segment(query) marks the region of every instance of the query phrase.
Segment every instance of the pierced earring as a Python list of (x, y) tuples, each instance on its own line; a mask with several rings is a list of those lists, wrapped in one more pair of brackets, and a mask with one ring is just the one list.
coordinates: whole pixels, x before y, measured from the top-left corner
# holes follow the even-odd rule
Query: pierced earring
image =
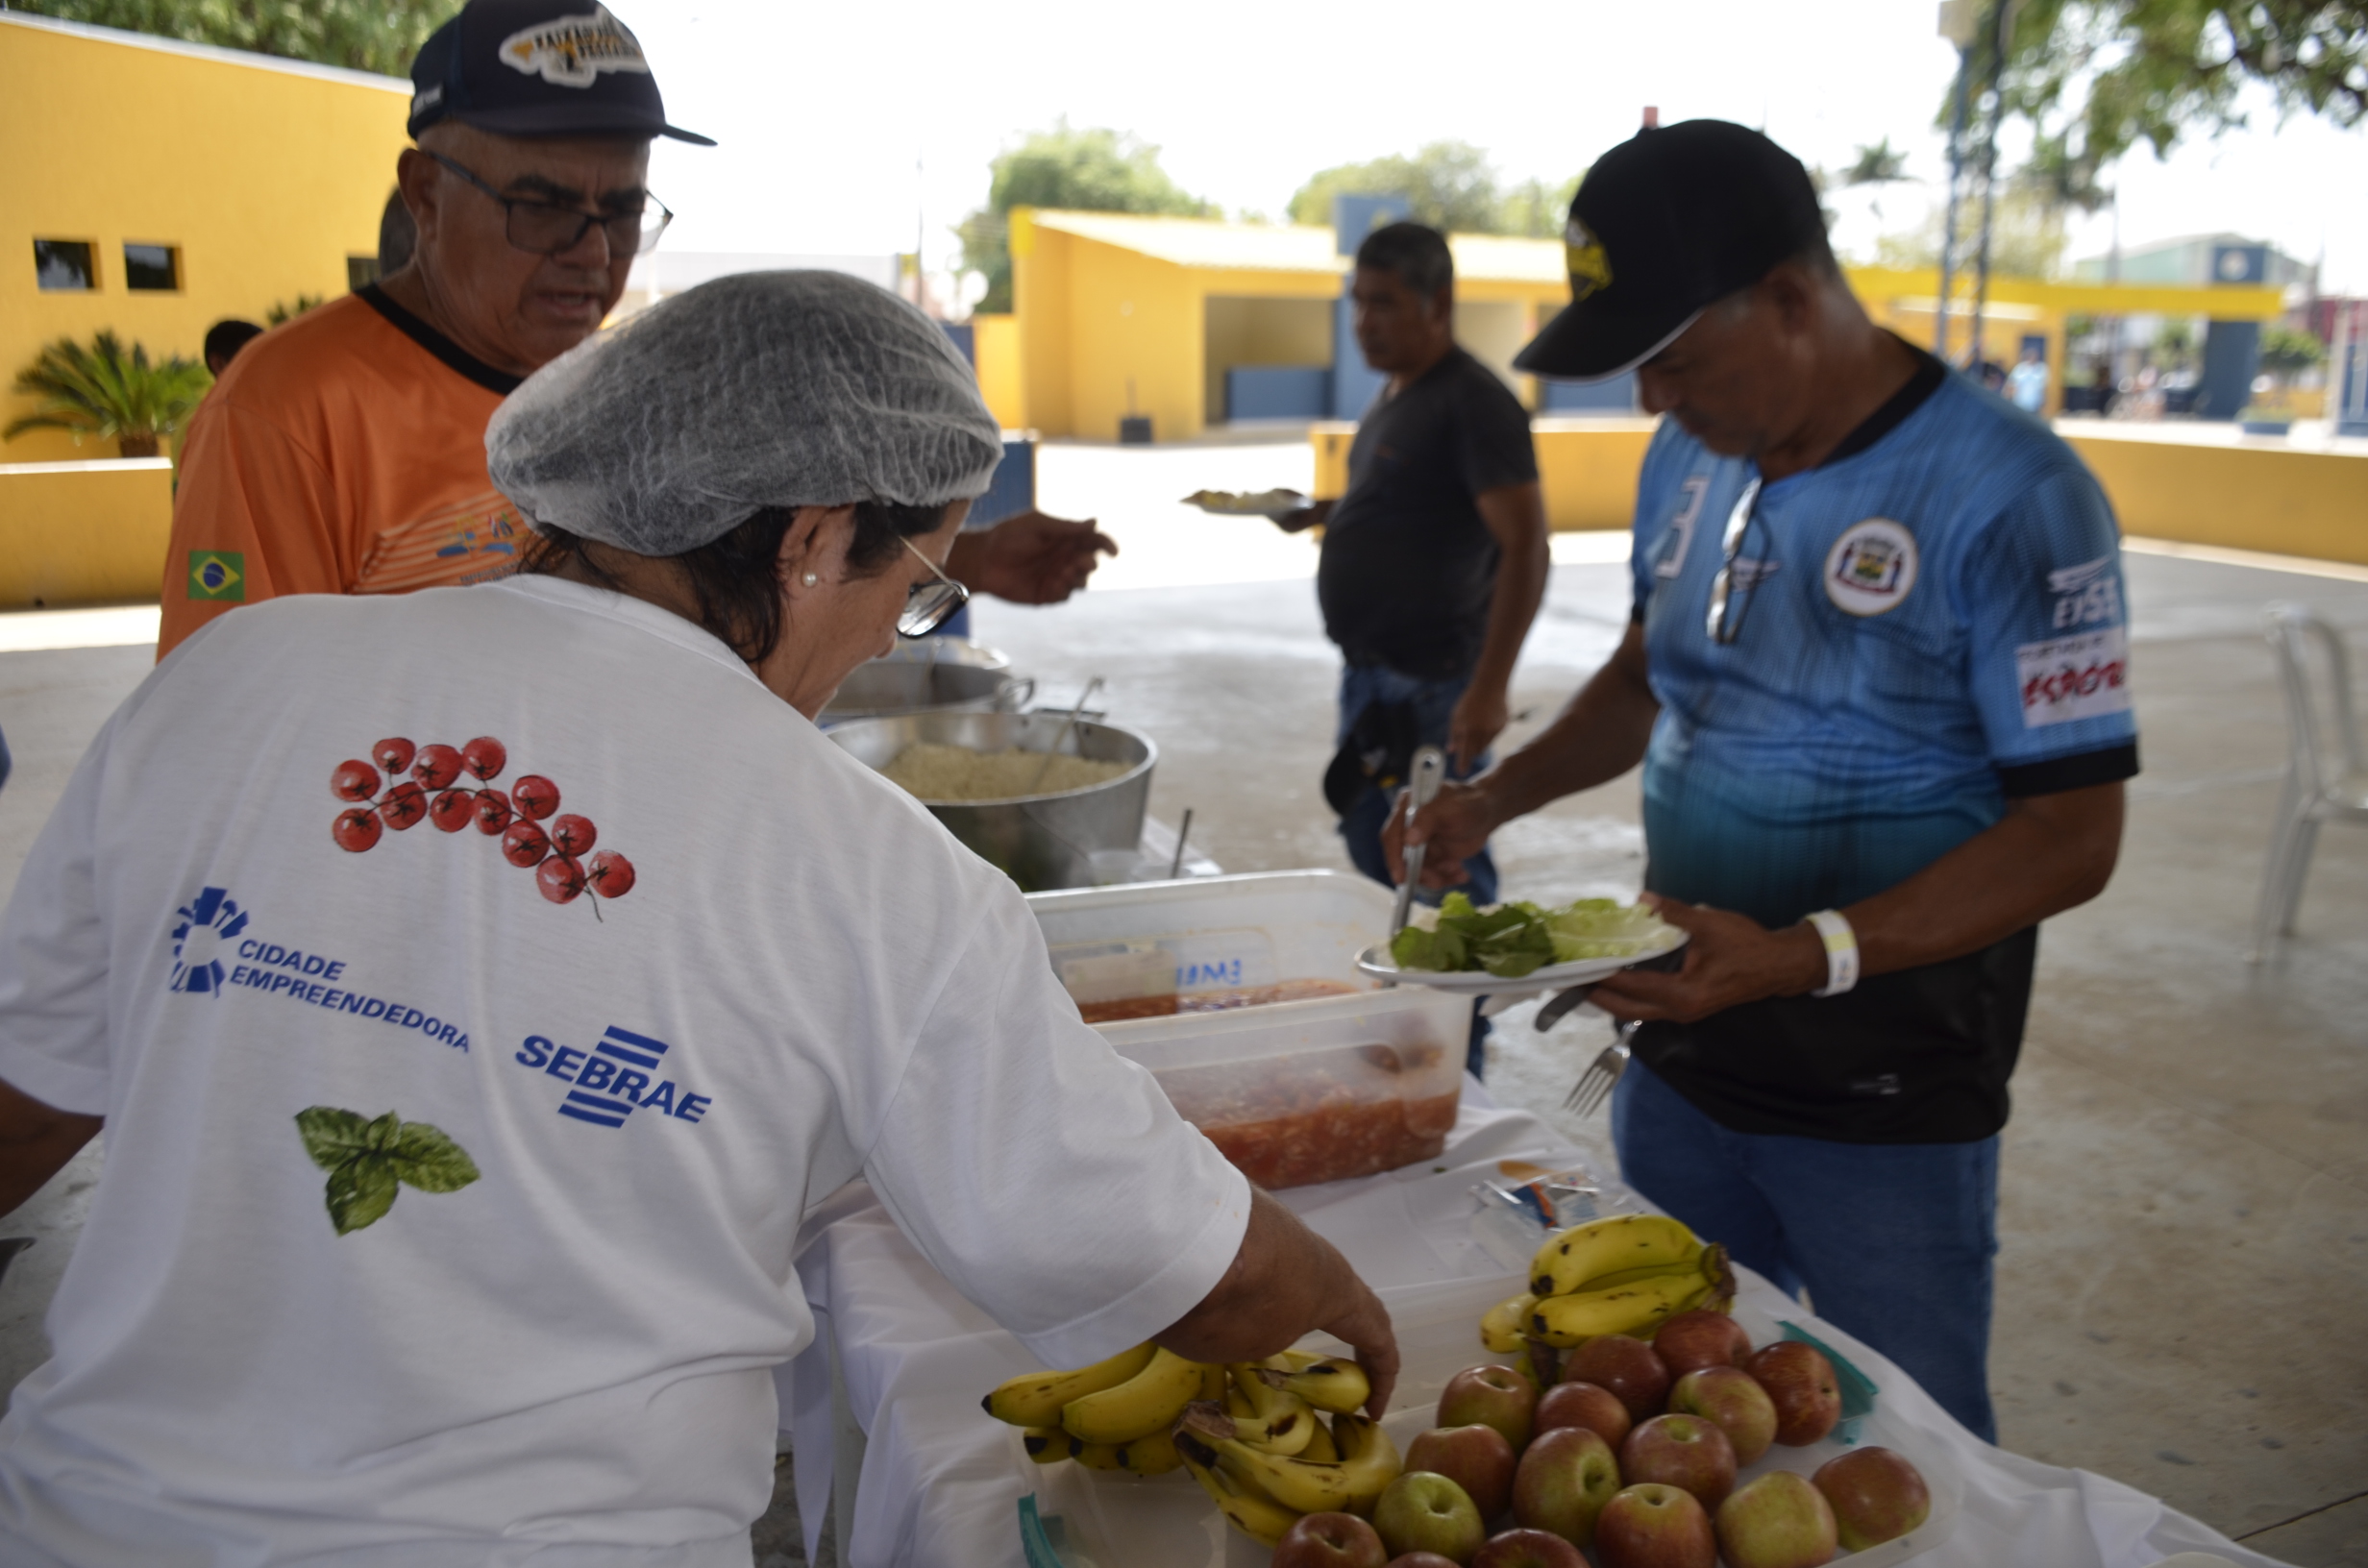
[(818, 584), (819, 578), (817, 574), (809, 571), (802, 574), (801, 579), (802, 586), (812, 588)]

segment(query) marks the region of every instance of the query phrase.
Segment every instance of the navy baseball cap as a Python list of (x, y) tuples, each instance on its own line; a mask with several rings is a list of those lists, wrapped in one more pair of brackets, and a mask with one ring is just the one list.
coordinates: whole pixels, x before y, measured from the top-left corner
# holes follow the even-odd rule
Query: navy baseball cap
[(414, 137), (432, 125), (449, 118), (496, 135), (522, 137), (586, 135), (665, 136), (701, 145), (715, 145), (711, 139), (670, 125), (648, 62), (634, 36), (603, 5), (582, 0), (473, 0), (425, 40), (411, 66), (414, 94), (407, 129)]
[(1565, 239), (1573, 300), (1515, 357), (1515, 368), (1548, 378), (1599, 380), (1632, 369), (1669, 344), (1709, 304), (1760, 282), (1779, 263), (1824, 241), (1825, 220), (1814, 187), (1800, 161), (1759, 132), (1723, 121), (1695, 120), (1643, 130), (1594, 163), (1572, 200)]

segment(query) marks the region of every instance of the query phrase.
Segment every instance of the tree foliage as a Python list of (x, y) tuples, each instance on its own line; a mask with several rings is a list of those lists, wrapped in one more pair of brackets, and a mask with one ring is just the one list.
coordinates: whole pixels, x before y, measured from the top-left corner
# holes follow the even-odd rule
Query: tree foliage
[(1159, 148), (1113, 129), (1072, 129), (1064, 120), (1049, 130), (1033, 133), (993, 160), (988, 205), (966, 218), (955, 230), (962, 243), (962, 268), (983, 274), (989, 285), (976, 308), (993, 313), (1011, 309), (1011, 270), (1008, 244), (1008, 213), (1017, 207), (1208, 217), (1220, 215), (1218, 207), (1178, 187), (1160, 164)]
[(2259, 339), (2259, 369), (2273, 375), (2286, 376), (2309, 369), (2323, 362), (2327, 355), (2326, 347), (2314, 333), (2281, 323), (2264, 323)]
[[(1993, 214), (1990, 266), (1997, 275), (2045, 279), (2060, 274), (2067, 242), (2063, 211), (2029, 182), (2016, 181), (2001, 183)], [(1945, 212), (1936, 204), (1916, 228), (1882, 234), (1876, 241), (1877, 265), (1904, 269), (1937, 266)], [(1960, 215), (1959, 256), (1961, 265), (1971, 265), (1970, 231), (1979, 214), (1969, 205)]]
[(1838, 183), (1845, 187), (1872, 184), (1877, 185), (1908, 180), (1905, 152), (1891, 147), (1887, 135), (1876, 144), (1857, 146), (1853, 163), (1839, 174)]
[(64, 19), (391, 76), (407, 76), (413, 55), (432, 31), (459, 9), (459, 0), (17, 0), (18, 9)]
[(1324, 169), (1312, 176), (1292, 198), (1288, 213), (1295, 224), (1328, 226), (1333, 220), (1333, 198), (1339, 195), (1398, 196), (1408, 201), (1410, 218), (1446, 233), (1498, 233), (1548, 238), (1562, 233), (1581, 175), (1551, 185), (1536, 178), (1508, 187), (1500, 185), (1496, 172), (1483, 150), (1456, 139), (1429, 143), (1411, 155), (1397, 155)]
[(171, 435), (195, 407), (212, 382), (204, 365), (177, 355), (153, 364), (144, 347), (135, 342), (127, 352), (112, 331), (101, 331), (89, 347), (62, 338), (45, 347), (36, 360), (16, 375), (13, 391), (40, 399), (35, 413), (12, 421), (0, 437), (12, 439), (24, 431), (40, 429), (67, 430), (78, 443), (86, 436), (115, 439), (122, 457), (156, 456), (162, 438)]
[(2190, 131), (2211, 135), (2245, 125), (2244, 88), (2265, 86), (2282, 113), (2308, 111), (2349, 128), (2368, 119), (2368, 2), (2354, 0), (2028, 0), (2016, 16), (2001, 80), (2003, 111), (2031, 122), (2036, 141), (2029, 169), (2060, 206), (2095, 210), (2110, 198), (2099, 182), (2104, 169), (2142, 142), (2163, 157)]

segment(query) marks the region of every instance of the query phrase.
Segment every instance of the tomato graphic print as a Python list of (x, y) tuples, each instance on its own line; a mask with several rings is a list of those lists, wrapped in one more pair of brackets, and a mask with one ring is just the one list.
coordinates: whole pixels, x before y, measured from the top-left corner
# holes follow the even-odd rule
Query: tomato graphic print
[[(351, 803), (333, 822), (332, 839), (344, 852), (364, 853), (378, 846), (387, 829), (402, 833), (425, 820), (448, 835), (474, 824), (481, 837), (498, 839), (497, 850), (509, 865), (534, 871), (537, 893), (554, 905), (589, 899), (597, 919), (600, 903), (627, 895), (638, 882), (633, 863), (613, 849), (591, 854), (600, 835), (592, 820), (580, 814), (556, 815), (562, 796), (558, 784), (544, 774), (523, 773), (506, 790), (493, 784), (510, 761), (507, 746), (495, 736), (478, 736), (460, 747), (392, 737), (380, 740), (369, 748), (369, 761), (349, 757), (333, 767), (330, 786), (334, 798)], [(485, 787), (476, 788), (461, 782), (465, 776)]]

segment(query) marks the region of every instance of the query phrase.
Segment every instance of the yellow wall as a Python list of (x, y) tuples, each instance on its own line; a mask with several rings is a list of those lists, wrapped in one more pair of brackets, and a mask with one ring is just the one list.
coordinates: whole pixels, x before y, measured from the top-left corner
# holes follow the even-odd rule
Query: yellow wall
[[(2368, 564), (2368, 456), (2295, 451), (2274, 446), (2224, 446), (2070, 432), (2065, 437), (2097, 476), (2126, 534), (2271, 553)], [(1550, 526), (1557, 530), (1628, 528), (1632, 523), (1636, 483), (1655, 422), (1645, 419), (1538, 419), (1532, 426)], [(1338, 497), (1344, 488), (1353, 425), (1326, 422), (1312, 430), (1318, 497)]]
[(1315, 298), (1263, 298), (1210, 291), (1204, 298), (1204, 412), (1209, 424), (1225, 420), (1225, 372), (1243, 366), (1328, 366), (1332, 363), (1334, 301)]
[(974, 350), (981, 394), (989, 409), (1003, 429), (1016, 430), (1028, 428), (1017, 317), (1009, 314), (982, 314), (972, 317)]
[(172, 472), (168, 459), (148, 459), (0, 465), (0, 611), (131, 600), (156, 600), (170, 526)]
[(2069, 434), (2067, 438), (2104, 485), (2126, 533), (2227, 548), (2368, 564), (2368, 456), (2295, 451), (2268, 446), (2216, 447), (2104, 435)]
[[(96, 29), (65, 29), (17, 16), (0, 18), (0, 424), (33, 409), (35, 402), (5, 390), (45, 343), (65, 335), (83, 341), (106, 328), (160, 355), (199, 357), (207, 327), (227, 315), (261, 322), (274, 301), (346, 293), (348, 256), (375, 256), (379, 219), (405, 136), (408, 84), (218, 51), (200, 51)], [(95, 241), (99, 287), (93, 292), (41, 292), (35, 282), (34, 237)], [(125, 241), (179, 247), (182, 288), (170, 293), (127, 291), (122, 250)], [(75, 446), (62, 432), (31, 432), (0, 447), (0, 462), (112, 456), (111, 447)]]

